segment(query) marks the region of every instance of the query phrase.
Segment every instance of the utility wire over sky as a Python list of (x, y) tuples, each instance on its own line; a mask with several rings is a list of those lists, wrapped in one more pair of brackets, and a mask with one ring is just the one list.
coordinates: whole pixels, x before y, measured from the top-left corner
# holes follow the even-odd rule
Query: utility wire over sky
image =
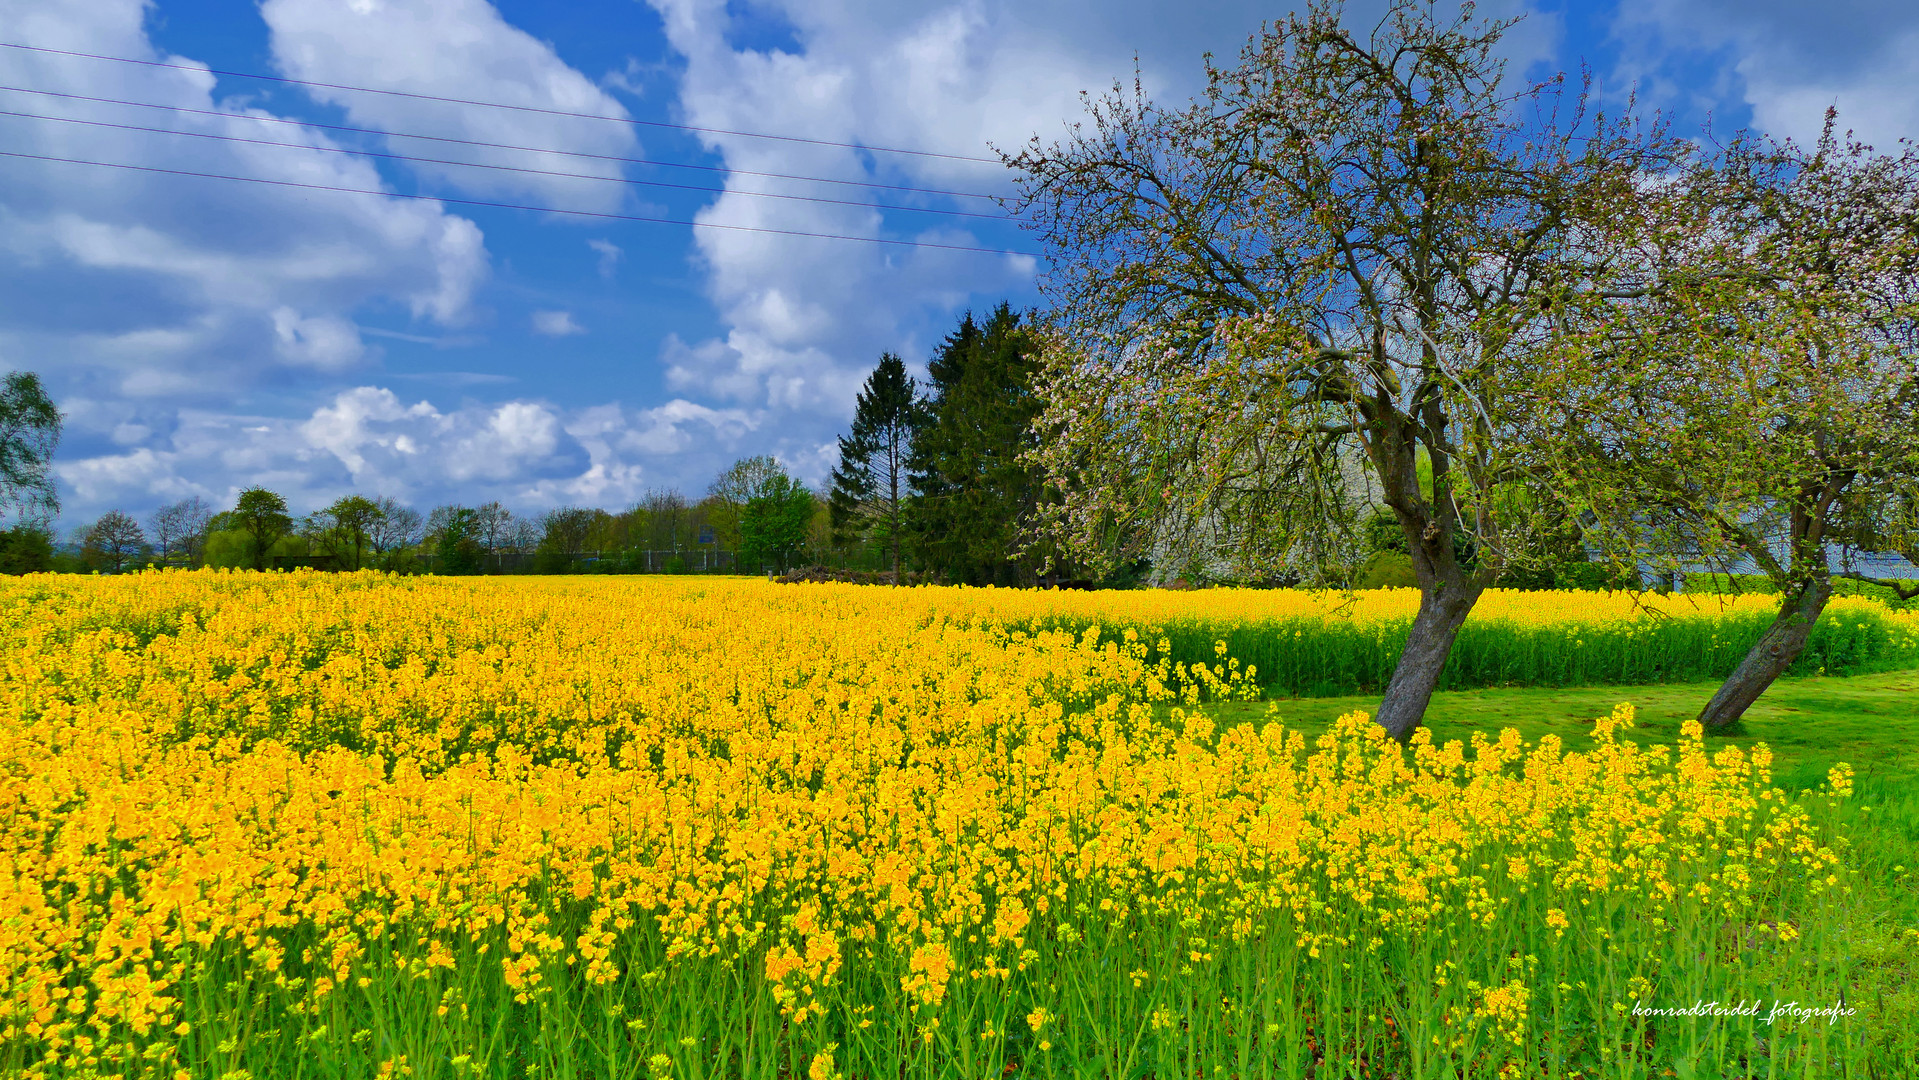
[(577, 210), (436, 195), (415, 194), (214, 173), (6, 151), (0, 151), (0, 157), (45, 161), (161, 174), (264, 184), (282, 187), (371, 195), (463, 205), (533, 211), (612, 220), (684, 225), (691, 227), (864, 242), (879, 244), (995, 254), (1040, 257), (1039, 253), (975, 246), (735, 225), (648, 216)]
[[(746, 190), (422, 156), (395, 152), (307, 144), (0, 108), (0, 115), (18, 120), (55, 123), (426, 164), (789, 201), (864, 207), (880, 210), (999, 221), (1014, 220), (1002, 213), (893, 204), (792, 193)], [(0, 151), (2, 157), (175, 176), (558, 214), (569, 216), (980, 253), (1040, 257), (1038, 253), (1004, 248), (721, 223), (652, 215), (624, 214), (420, 193), (409, 193), (14, 151)], [(725, 167), (515, 145), (413, 132), (398, 132), (222, 110), (184, 108), (163, 103), (85, 95), (33, 87), (0, 85), (0, 91), (73, 101), (302, 126), (328, 131), (430, 141), (492, 150), (555, 155), (635, 165), (649, 165), (762, 178), (838, 185), (905, 194), (999, 200), (990, 194), (855, 180), (730, 169)], [(150, 67), (210, 73), (227, 77), (426, 100), (479, 108), (492, 108), (884, 153), (998, 164), (996, 159), (900, 148), (875, 146), (772, 133), (739, 131), (393, 90), (337, 84), (0, 41), (0, 48)]]
[[(74, 124), (123, 130), (328, 153), (568, 178), (724, 194), (844, 205), (874, 207), (874, 202), (770, 192), (745, 191), (670, 182), (453, 160), (343, 147), (320, 146), (202, 132), (196, 132), (22, 112), (0, 109), (0, 116)], [(909, 206), (884, 206), (887, 210), (999, 220), (1011, 220), (1003, 214)]]
[(531, 147), (435, 135), (333, 124), (285, 117), (207, 109), (196, 109), (173, 105), (93, 96), (32, 88), (0, 85), (0, 90), (56, 98), (197, 115), (312, 128), (317, 130), (433, 141), (443, 143), (599, 160), (620, 163), (800, 181), (922, 194), (998, 201), (1003, 195), (883, 183), (870, 180), (853, 180), (739, 169), (726, 167), (541, 147)]
[(457, 104), (713, 134), (802, 143), (877, 152), (996, 164), (1001, 162), (993, 158), (817, 139), (800, 136), (721, 129), (669, 122), (503, 103), (321, 82), (278, 76), (218, 69), (192, 64), (180, 64), (41, 47), (17, 43), (0, 42), (0, 48), (5, 48), (150, 67), (209, 73), (220, 76)]

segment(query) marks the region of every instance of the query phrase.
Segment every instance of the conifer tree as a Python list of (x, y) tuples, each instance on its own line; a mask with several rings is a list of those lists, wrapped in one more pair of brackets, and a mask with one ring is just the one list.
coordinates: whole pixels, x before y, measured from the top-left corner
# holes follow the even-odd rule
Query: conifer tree
[(1017, 556), (1042, 486), (1037, 474), (1021, 457), (1033, 442), (1032, 424), (1042, 405), (1032, 382), (1038, 366), (1036, 342), (1019, 314), (1002, 302), (982, 324), (968, 313), (929, 363), (932, 391), (911, 461), (915, 499), (907, 522), (918, 552), (930, 568), (942, 572), (949, 580), (974, 584), (1023, 584), (1037, 579), (1030, 560)]
[(836, 541), (876, 539), (888, 547), (895, 576), (901, 571), (901, 547), (906, 501), (910, 494), (909, 460), (923, 417), (916, 380), (908, 375), (900, 356), (884, 353), (858, 396), (851, 433), (839, 440), (840, 462), (833, 473), (829, 507)]

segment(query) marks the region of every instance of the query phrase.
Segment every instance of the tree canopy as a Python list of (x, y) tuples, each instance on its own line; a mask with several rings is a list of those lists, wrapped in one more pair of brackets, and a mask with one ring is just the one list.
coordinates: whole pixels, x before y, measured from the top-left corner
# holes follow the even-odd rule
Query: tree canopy
[(110, 509), (85, 530), (82, 536), (83, 557), (93, 566), (111, 573), (120, 573), (144, 553), (146, 541), (142, 528), (134, 518), (121, 511)]
[[(1122, 558), (1113, 537), (1172, 562), (1214, 565), (1242, 579), (1347, 583), (1364, 551), (1359, 526), (1381, 504), (1399, 521), (1422, 593), (1421, 609), (1376, 719), (1404, 738), (1421, 718), (1458, 629), (1482, 591), (1506, 569), (1536, 559), (1554, 517), (1520, 466), (1519, 416), (1536, 403), (1507, 388), (1515, 372), (1537, 363), (1553, 332), (1541, 299), (1604, 270), (1610, 256), (1589, 227), (1680, 151), (1660, 134), (1591, 114), (1560, 80), (1512, 89), (1495, 49), (1511, 23), (1462, 16), (1441, 24), (1428, 4), (1399, 0), (1364, 40), (1342, 26), (1339, 6), (1320, 2), (1255, 36), (1233, 68), (1208, 66), (1205, 95), (1184, 108), (1160, 108), (1134, 83), (1092, 103), (1088, 122), (1054, 145), (1035, 140), (1007, 162), (1021, 172), (1021, 210), (1054, 256), (1044, 287), (1051, 306), (1041, 425), (1051, 436), (1035, 453), (1062, 497), (1048, 512), (1053, 530), (1093, 562)], [(1420, 461), (1431, 464), (1430, 489), (1419, 483)]]
[(941, 344), (929, 362), (930, 391), (908, 464), (915, 497), (906, 519), (914, 549), (924, 564), (950, 582), (976, 584), (1030, 584), (1038, 579), (1038, 560), (1023, 553), (1042, 492), (1042, 480), (1025, 455), (1038, 445), (1034, 422), (1042, 407), (1033, 379), (1038, 369), (1037, 342), (1026, 320), (1003, 302), (981, 323), (968, 313)]
[(0, 380), (0, 511), (11, 512), (18, 524), (43, 525), (59, 512), (59, 501), (51, 470), (51, 460), (61, 432), (62, 418), (35, 373), (15, 370)]
[[(1883, 155), (1839, 133), (1830, 111), (1822, 137), (1810, 148), (1746, 133), (1642, 190), (1602, 225), (1624, 256), (1601, 287), (1568, 291), (1554, 303), (1563, 332), (1549, 362), (1537, 368), (1539, 403), (1526, 434), (1556, 486), (1588, 509), (1587, 540), (1612, 563), (1663, 570), (1757, 568), (1782, 596), (1778, 619), (1700, 715), (1708, 728), (1730, 724), (1797, 658), (1833, 590), (1833, 573), (1863, 577), (1854, 560), (1860, 551), (1897, 551), (1919, 560), (1919, 149)], [(1911, 583), (1881, 582), (1908, 596), (1919, 592)]]
[(383, 508), (373, 500), (361, 495), (348, 495), (340, 498), (313, 516), (313, 539), (318, 547), (338, 560), (344, 570), (358, 570), (364, 565), (367, 552), (373, 545), (373, 535), (384, 515)]
[(739, 517), (740, 555), (747, 560), (773, 563), (781, 569), (789, 567), (795, 554), (804, 546), (815, 509), (815, 498), (804, 485), (781, 470), (759, 479), (750, 490)]
[(284, 497), (274, 492), (257, 486), (241, 491), (230, 519), (249, 539), (249, 556), (254, 569), (263, 570), (275, 544), (292, 531), (293, 525)]
[(837, 541), (875, 540), (890, 550), (892, 571), (899, 572), (907, 501), (911, 494), (909, 461), (923, 418), (916, 382), (908, 373), (900, 356), (885, 352), (858, 395), (851, 432), (839, 440), (839, 462), (833, 473), (829, 502), (834, 533)]
[(722, 549), (740, 550), (742, 544), (741, 517), (747, 503), (760, 486), (776, 475), (784, 475), (784, 471), (771, 455), (757, 455), (737, 460), (717, 477), (709, 487), (707, 503), (709, 520), (715, 531), (718, 544)]

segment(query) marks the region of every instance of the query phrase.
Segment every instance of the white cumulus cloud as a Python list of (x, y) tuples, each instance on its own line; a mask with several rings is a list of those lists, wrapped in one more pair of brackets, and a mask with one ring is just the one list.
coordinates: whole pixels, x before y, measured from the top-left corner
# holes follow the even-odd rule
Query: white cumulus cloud
[[(446, 145), (399, 138), (389, 139), (395, 152), (508, 167), (504, 170), (414, 164), (419, 172), (464, 191), (495, 197), (528, 197), (552, 208), (606, 211), (619, 207), (625, 196), (620, 163), (568, 155), (564, 152), (635, 157), (639, 147), (625, 109), (594, 82), (562, 61), (551, 46), (507, 22), (488, 0), (265, 0), (259, 8), (268, 25), (274, 58), (288, 75), (305, 80), (499, 104), (518, 108), (489, 108), (447, 101), (311, 87), (312, 96), (343, 108), (356, 124), (394, 133), (420, 133), (558, 152), (532, 154), (467, 145), (449, 153)], [(542, 173), (574, 173), (598, 179), (565, 178)]]
[[(112, 507), (142, 515), (161, 503), (195, 494), (225, 506), (245, 487), (258, 483), (286, 494), (297, 513), (315, 509), (347, 493), (388, 495), (422, 508), (450, 501), (471, 504), (496, 499), (528, 512), (571, 502), (616, 507), (636, 501), (650, 488), (682, 484), (691, 466), (694, 475), (709, 476), (751, 448), (750, 440), (763, 433), (768, 414), (734, 408), (715, 408), (680, 399), (636, 410), (614, 402), (570, 410), (534, 398), (443, 407), (425, 399), (405, 399), (388, 387), (365, 385), (341, 391), (303, 417), (292, 419), (205, 410), (180, 410), (167, 433), (144, 446), (56, 461), (56, 472), (73, 521), (85, 521)], [(96, 425), (130, 415), (118, 404), (76, 399), (70, 407)]]
[[(370, 358), (350, 315), (369, 302), (396, 305), (421, 320), (452, 327), (471, 318), (475, 290), (488, 274), (488, 257), (479, 228), (435, 203), (123, 170), (58, 161), (0, 159), (0, 339), (0, 358), (59, 355), (62, 368), (52, 373), (60, 393), (154, 398), (228, 395), (280, 370), (339, 372)], [(10, 36), (55, 48), (186, 65), (184, 69), (137, 66), (17, 50), (0, 50), (0, 83), (69, 93), (148, 102), (188, 111), (142, 117), (155, 126), (222, 136), (261, 138), (265, 111), (215, 97), (215, 78), (192, 59), (161, 52), (146, 36), (148, 5), (138, 0), (101, 0), (81, 6), (45, 0), (0, 0), (0, 22)], [(36, 155), (377, 191), (385, 189), (380, 173), (368, 161), (319, 149), (336, 145), (325, 134), (296, 124), (273, 123), (271, 139), (316, 148), (303, 151), (4, 116), (0, 134), (8, 149)], [(9, 98), (47, 116), (98, 119), (101, 108), (65, 98)]]
[[(1728, 105), (1749, 107), (1754, 127), (1809, 143), (1818, 137), (1828, 106), (1839, 108), (1841, 126), (1888, 151), (1898, 139), (1919, 137), (1919, 7), (1903, 0), (1856, 0), (1852, 3), (1811, 5), (1791, 0), (1621, 0), (1615, 18), (1615, 33), (1621, 45), (1620, 81), (1640, 83), (1662, 105), (1719, 115), (1722, 130)], [(1669, 73), (1696, 70), (1703, 60), (1719, 72), (1715, 80), (1681, 82)]]
[(562, 337), (586, 334), (586, 328), (578, 323), (570, 311), (560, 310), (535, 310), (531, 316), (531, 322), (534, 332), (543, 336), (554, 337)]

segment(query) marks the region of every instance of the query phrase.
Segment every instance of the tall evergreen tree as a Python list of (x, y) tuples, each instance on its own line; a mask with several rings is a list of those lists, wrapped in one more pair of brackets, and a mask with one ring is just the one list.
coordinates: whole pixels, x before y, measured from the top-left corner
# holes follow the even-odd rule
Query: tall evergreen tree
[(840, 462), (833, 473), (829, 508), (836, 541), (856, 538), (879, 540), (890, 549), (892, 571), (897, 575), (901, 568), (901, 547), (906, 501), (910, 493), (909, 460), (922, 417), (916, 381), (908, 375), (900, 356), (884, 352), (858, 397), (851, 433), (839, 440)]
[(1042, 489), (1038, 475), (1020, 457), (1033, 444), (1032, 423), (1042, 406), (1032, 383), (1037, 367), (1037, 343), (1018, 313), (1002, 302), (982, 324), (968, 313), (928, 364), (931, 383), (925, 423), (914, 442), (910, 465), (915, 497), (907, 524), (920, 558), (951, 581), (975, 584), (1025, 584), (1037, 580), (1032, 560), (1017, 556)]

